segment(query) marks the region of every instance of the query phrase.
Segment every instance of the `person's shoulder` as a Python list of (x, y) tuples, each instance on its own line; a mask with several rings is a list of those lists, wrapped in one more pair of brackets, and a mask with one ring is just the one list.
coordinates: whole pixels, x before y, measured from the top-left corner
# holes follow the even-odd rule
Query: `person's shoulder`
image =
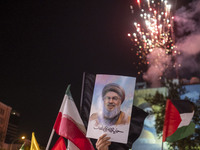
[(130, 123), (130, 119), (131, 117), (127, 115), (127, 114), (122, 111), (121, 110), (119, 118), (116, 124), (117, 125), (122, 124), (126, 124)]
[(129, 117), (125, 112), (121, 111), (120, 116), (125, 119), (130, 119), (130, 115)]

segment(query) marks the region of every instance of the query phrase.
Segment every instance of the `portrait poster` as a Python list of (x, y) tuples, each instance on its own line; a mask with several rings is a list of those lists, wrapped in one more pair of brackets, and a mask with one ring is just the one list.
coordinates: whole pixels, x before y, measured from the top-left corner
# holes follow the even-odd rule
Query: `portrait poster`
[(107, 136), (111, 138), (110, 141), (127, 144), (130, 123), (135, 87), (136, 79), (137, 78), (133, 77), (114, 75), (109, 75), (97, 74), (96, 77), (91, 107), (90, 111), (90, 115), (88, 123), (87, 134), (85, 135), (89, 138), (91, 138), (98, 139), (101, 135), (106, 134), (107, 134)]

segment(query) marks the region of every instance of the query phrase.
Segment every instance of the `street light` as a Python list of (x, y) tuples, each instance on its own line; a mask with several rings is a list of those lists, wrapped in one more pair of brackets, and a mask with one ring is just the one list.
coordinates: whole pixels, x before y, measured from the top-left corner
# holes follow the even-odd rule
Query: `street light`
[(23, 144), (22, 144), (20, 149), (18, 150), (24, 150), (25, 145), (30, 145), (31, 143), (31, 141), (30, 140), (25, 138), (26, 137), (22, 137), (23, 141), (24, 140)]
[(21, 139), (23, 140), (27, 137), (24, 136), (22, 136)]
[(25, 138), (25, 136), (22, 136), (20, 139), (16, 138), (18, 139), (14, 139), (11, 143), (10, 148), (10, 150), (12, 150), (12, 147), (14, 143), (15, 142), (21, 139), (24, 140)]

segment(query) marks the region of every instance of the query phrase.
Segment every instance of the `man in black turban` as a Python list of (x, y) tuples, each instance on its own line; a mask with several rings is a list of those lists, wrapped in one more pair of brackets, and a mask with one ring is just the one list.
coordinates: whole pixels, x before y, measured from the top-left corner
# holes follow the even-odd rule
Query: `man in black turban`
[(128, 116), (123, 112), (120, 110), (121, 105), (125, 99), (125, 93), (124, 89), (117, 84), (113, 83), (112, 83), (105, 85), (105, 86), (102, 91), (102, 95), (103, 103), (104, 105), (102, 114), (95, 113), (90, 116), (90, 121), (94, 120), (96, 121), (96, 125), (100, 124), (105, 125), (117, 125), (128, 124), (130, 121), (130, 116)]

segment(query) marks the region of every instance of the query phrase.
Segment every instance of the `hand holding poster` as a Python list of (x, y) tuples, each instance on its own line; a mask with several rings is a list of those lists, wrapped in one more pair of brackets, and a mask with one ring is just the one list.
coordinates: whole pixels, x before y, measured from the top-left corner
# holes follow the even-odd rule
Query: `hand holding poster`
[(132, 77), (121, 76), (111, 75), (97, 75), (96, 78), (91, 107), (90, 114), (89, 122), (86, 137), (98, 139), (99, 137), (105, 133), (106, 133), (108, 137), (111, 137), (110, 141), (113, 141), (121, 143), (127, 143), (128, 136), (130, 123), (131, 114), (134, 94), (136, 78)]

